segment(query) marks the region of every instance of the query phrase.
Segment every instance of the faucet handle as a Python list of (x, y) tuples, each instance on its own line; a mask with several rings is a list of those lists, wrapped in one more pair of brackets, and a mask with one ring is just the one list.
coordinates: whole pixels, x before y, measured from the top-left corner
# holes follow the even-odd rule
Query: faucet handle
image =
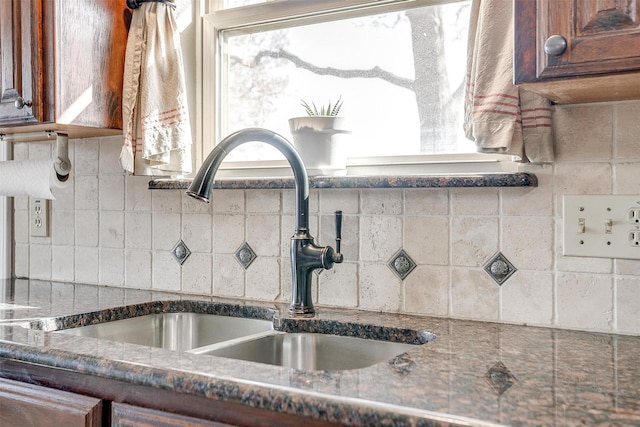
[(336, 243), (336, 252), (340, 254), (341, 246), (342, 222), (342, 211), (338, 210), (336, 211), (335, 212), (335, 229), (336, 239), (335, 237)]

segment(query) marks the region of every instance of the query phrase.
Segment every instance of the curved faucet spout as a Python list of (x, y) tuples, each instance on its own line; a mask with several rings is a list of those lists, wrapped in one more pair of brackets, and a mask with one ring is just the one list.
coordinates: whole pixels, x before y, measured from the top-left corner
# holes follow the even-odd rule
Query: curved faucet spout
[(223, 160), (233, 149), (247, 142), (264, 142), (278, 149), (288, 161), (293, 171), (296, 191), (296, 234), (302, 230), (308, 230), (309, 188), (308, 176), (302, 160), (297, 152), (287, 140), (275, 132), (259, 128), (250, 128), (238, 131), (228, 136), (216, 146), (206, 159), (196, 175), (187, 192), (189, 196), (208, 202), (210, 193), (213, 187), (215, 175)]
[(309, 185), (307, 172), (301, 159), (297, 152), (289, 142), (281, 136), (265, 129), (252, 128), (239, 131), (227, 137), (217, 145), (204, 162), (186, 193), (198, 199), (208, 202), (215, 175), (223, 160), (230, 151), (242, 144), (252, 141), (264, 142), (271, 145), (284, 154), (293, 170), (295, 182), (296, 196), (296, 229), (291, 241), (292, 300), (289, 310), (293, 316), (313, 316), (315, 312), (312, 301), (311, 293), (312, 271), (320, 268), (329, 269), (333, 267), (334, 263), (341, 263), (343, 259), (342, 254), (337, 253), (329, 246), (323, 247), (316, 244), (308, 229), (309, 195)]

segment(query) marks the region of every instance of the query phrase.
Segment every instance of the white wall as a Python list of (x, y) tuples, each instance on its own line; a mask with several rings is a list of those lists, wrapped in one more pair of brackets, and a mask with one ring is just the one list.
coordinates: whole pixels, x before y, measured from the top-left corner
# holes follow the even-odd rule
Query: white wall
[[(0, 279), (6, 279), (11, 278), (12, 272), (11, 266), (12, 264), (11, 254), (12, 242), (12, 207), (11, 198), (3, 196), (0, 196)], [(5, 161), (10, 159), (10, 148), (9, 143), (0, 140), (0, 161)]]

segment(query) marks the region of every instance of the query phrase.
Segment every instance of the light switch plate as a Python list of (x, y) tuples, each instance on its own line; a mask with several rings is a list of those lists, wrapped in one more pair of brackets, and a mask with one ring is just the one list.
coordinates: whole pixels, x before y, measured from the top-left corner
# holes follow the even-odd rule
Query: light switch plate
[(629, 259), (640, 259), (640, 196), (634, 195), (565, 195), (563, 199), (563, 215), (564, 235), (563, 254), (569, 256), (599, 257)]
[(49, 232), (48, 226), (49, 212), (49, 205), (48, 200), (32, 198), (30, 205), (30, 232), (31, 236), (42, 237), (47, 237)]

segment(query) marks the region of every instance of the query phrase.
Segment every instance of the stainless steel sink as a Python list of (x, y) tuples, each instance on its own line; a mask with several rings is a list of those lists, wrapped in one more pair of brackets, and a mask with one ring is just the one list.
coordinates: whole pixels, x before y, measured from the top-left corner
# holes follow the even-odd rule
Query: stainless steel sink
[(244, 340), (234, 345), (223, 346), (207, 351), (199, 351), (197, 353), (255, 362), (263, 363), (304, 370), (342, 370), (363, 368), (381, 362), (389, 360), (411, 349), (416, 349), (415, 345), (342, 336), (308, 333), (275, 333), (261, 338)]
[(272, 322), (267, 320), (194, 313), (171, 313), (153, 314), (102, 323), (57, 331), (61, 333), (162, 348), (178, 351), (188, 351), (196, 348), (234, 340), (244, 337), (261, 336), (273, 330)]

